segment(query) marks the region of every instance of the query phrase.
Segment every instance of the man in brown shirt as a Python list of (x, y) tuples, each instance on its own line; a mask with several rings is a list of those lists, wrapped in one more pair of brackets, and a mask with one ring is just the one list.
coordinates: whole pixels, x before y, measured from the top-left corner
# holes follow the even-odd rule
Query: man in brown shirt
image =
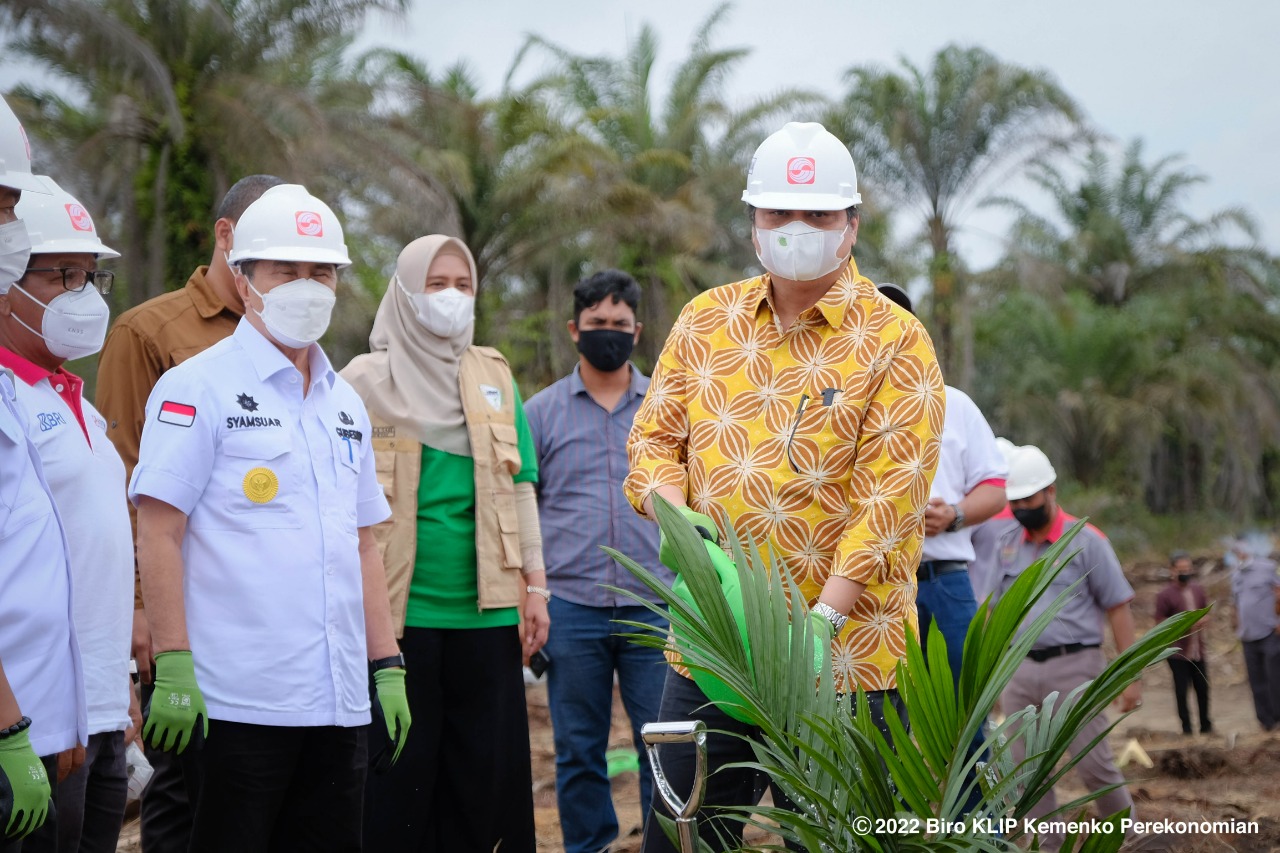
[[(242, 178), (225, 194), (216, 211), (215, 246), (210, 264), (196, 268), (184, 288), (155, 297), (121, 315), (108, 333), (100, 357), (95, 404), (108, 423), (108, 434), (125, 464), (127, 480), (136, 465), (147, 400), (162, 373), (233, 334), (244, 310), (227, 263), (235, 225), (246, 208), (268, 189), (284, 181), (264, 174)], [(190, 842), (191, 815), (180, 765), (169, 755), (146, 748), (146, 753), (156, 771), (142, 803), (142, 847), (148, 853), (185, 853)], [(142, 602), (140, 587), (135, 580), (135, 608), (132, 649), (142, 683), (150, 685), (153, 673), (150, 633)], [(130, 503), (130, 514), (136, 535), (136, 511)]]

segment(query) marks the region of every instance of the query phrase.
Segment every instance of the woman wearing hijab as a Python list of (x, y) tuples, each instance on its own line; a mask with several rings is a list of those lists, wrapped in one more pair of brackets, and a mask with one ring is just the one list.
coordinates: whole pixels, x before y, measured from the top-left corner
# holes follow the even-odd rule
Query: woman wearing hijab
[(534, 485), (537, 478), (536, 454), (517, 388), (505, 358), (497, 350), (472, 344), (477, 273), (468, 247), (454, 238), (433, 234), (406, 245), (375, 317), (369, 354), (356, 357), (342, 373), (363, 397), (370, 414), (377, 473), (393, 509), (393, 518), (374, 529), (386, 570), (405, 663), (408, 701), (416, 719), (402, 755), (392, 764), (387, 753), (373, 755), (366, 800), (365, 849), (420, 851), (531, 853), (535, 849), (529, 737), (521, 663), (545, 644), (549, 621)]

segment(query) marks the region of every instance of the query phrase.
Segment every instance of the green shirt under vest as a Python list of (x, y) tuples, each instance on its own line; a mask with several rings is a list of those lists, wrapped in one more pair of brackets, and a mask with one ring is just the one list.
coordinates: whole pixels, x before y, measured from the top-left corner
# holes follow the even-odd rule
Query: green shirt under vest
[[(476, 571), (475, 475), (473, 458), (444, 452), (424, 445), (419, 485), (417, 527), (418, 544), (406, 615), (406, 626), (416, 628), (474, 629), (517, 625), (520, 620), (515, 607), (479, 611)], [(536, 483), (538, 478), (537, 456), (518, 389), (512, 382), (515, 399), (515, 421), (522, 468), (512, 480), (517, 483)]]

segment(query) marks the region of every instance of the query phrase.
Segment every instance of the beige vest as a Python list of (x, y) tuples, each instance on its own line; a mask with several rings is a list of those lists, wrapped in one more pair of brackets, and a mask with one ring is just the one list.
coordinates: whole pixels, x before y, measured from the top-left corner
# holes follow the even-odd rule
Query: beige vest
[[(504, 356), (494, 348), (471, 346), (460, 361), (459, 386), (474, 461), (475, 485), (478, 610), (518, 606), (523, 590), (522, 563), (513, 479), (522, 466), (516, 429), (512, 374)], [(375, 411), (370, 411), (377, 477), (391, 506), (392, 516), (372, 529), (386, 569), (392, 612), (398, 636), (403, 634), (409, 590), (416, 562), (418, 501), (422, 446), (416, 439), (381, 420)]]

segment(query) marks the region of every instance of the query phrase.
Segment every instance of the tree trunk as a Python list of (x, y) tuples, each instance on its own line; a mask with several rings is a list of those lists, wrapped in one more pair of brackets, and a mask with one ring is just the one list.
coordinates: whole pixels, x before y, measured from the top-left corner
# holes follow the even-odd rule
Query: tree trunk
[(149, 230), (150, 234), (146, 283), (146, 298), (150, 299), (165, 292), (166, 288), (167, 258), (167, 232), (165, 220), (167, 212), (166, 204), (167, 182), (172, 150), (171, 143), (165, 141), (162, 147), (152, 190), (152, 219)]
[(136, 184), (142, 152), (139, 146), (133, 145), (126, 155), (129, 163), (125, 177), (120, 184), (128, 190), (119, 194), (122, 200), (122, 235), (124, 242), (121, 262), (123, 266), (126, 286), (124, 310), (142, 303), (147, 297), (145, 256), (147, 256), (144, 225), (139, 214)]
[(949, 234), (940, 217), (935, 215), (928, 222), (932, 254), (929, 271), (932, 288), (932, 315), (931, 329), (936, 351), (943, 373), (948, 382), (954, 383), (951, 374), (957, 366), (955, 347), (955, 328), (957, 297), (957, 284), (953, 258), (949, 250)]

